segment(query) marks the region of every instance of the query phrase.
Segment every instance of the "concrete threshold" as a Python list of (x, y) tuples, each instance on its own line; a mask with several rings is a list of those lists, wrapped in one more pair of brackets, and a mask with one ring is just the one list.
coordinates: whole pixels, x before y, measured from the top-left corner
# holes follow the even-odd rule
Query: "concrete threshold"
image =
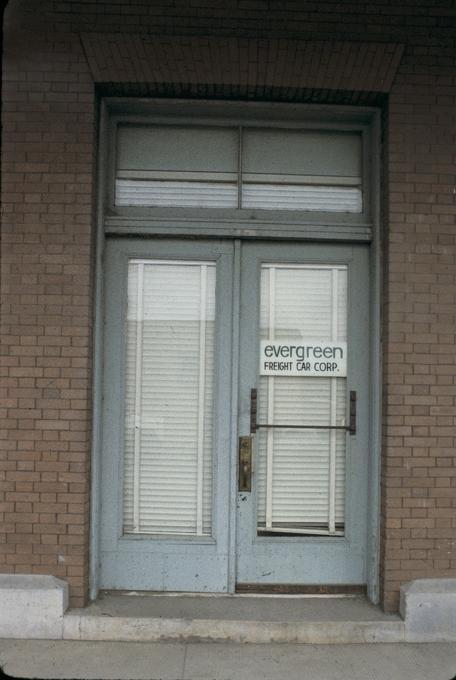
[(118, 593), (105, 592), (87, 608), (68, 610), (63, 619), (63, 640), (153, 642), (171, 640), (186, 642), (287, 643), (336, 644), (386, 642), (403, 642), (405, 638), (404, 623), (399, 616), (384, 613), (361, 596), (299, 596), (201, 595)]

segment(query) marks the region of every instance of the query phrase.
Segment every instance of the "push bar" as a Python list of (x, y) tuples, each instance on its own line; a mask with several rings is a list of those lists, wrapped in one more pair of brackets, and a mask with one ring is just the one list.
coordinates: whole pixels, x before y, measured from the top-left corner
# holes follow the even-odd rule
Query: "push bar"
[(265, 424), (257, 422), (257, 388), (251, 389), (250, 412), (250, 431), (252, 434), (261, 428), (276, 429), (301, 429), (324, 430), (341, 430), (348, 431), (350, 435), (356, 435), (356, 391), (350, 391), (349, 398), (349, 426), (306, 425), (284, 424)]

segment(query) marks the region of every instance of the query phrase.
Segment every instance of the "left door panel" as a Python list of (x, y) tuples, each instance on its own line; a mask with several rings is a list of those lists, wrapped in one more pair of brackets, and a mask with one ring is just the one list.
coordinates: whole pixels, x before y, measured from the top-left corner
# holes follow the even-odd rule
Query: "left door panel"
[(106, 588), (170, 591), (227, 591), (229, 482), (230, 420), (228, 381), (222, 379), (231, 373), (232, 244), (217, 242), (110, 240), (106, 249), (105, 308), (105, 336), (101, 518), (101, 587)]

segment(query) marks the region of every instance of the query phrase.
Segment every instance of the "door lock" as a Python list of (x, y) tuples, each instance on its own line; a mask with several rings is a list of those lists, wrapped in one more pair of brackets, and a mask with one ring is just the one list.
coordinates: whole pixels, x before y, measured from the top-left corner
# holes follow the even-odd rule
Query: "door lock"
[(239, 437), (238, 474), (238, 491), (251, 492), (252, 460), (252, 435), (248, 436), (243, 436)]

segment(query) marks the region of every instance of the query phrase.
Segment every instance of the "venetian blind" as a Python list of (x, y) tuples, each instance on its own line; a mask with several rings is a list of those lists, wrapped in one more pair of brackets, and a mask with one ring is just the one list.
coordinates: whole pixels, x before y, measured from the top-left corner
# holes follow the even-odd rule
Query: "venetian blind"
[(211, 534), (212, 494), (212, 413), (214, 366), (215, 263), (130, 260), (128, 271), (128, 307), (126, 336), (126, 366), (123, 509), (124, 533), (139, 533), (207, 535)]
[[(260, 532), (323, 533), (339, 533), (343, 531), (345, 494), (345, 435), (344, 431), (284, 429), (263, 429), (258, 432), (257, 465), (257, 492), (258, 528)], [(290, 265), (268, 264), (262, 266), (261, 287), (261, 338), (273, 340), (333, 342), (346, 341), (347, 290), (347, 272), (345, 266)], [(346, 378), (261, 376), (259, 384), (259, 422), (269, 423), (315, 425), (345, 425), (346, 409)]]

